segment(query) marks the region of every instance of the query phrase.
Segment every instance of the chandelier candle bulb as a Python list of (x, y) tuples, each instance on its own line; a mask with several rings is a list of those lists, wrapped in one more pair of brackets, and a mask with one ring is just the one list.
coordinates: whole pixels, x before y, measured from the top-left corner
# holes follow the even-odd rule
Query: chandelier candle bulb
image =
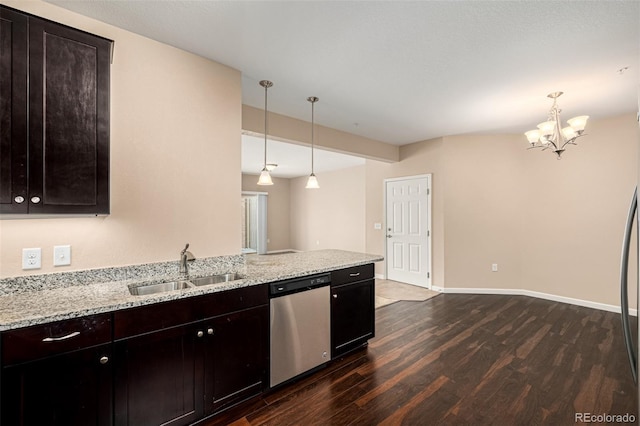
[(531, 130), (524, 133), (530, 145), (529, 149), (535, 148), (550, 149), (557, 155), (557, 159), (561, 159), (561, 155), (565, 150), (565, 146), (569, 144), (576, 145), (575, 140), (579, 137), (584, 136), (583, 132), (589, 116), (579, 116), (572, 118), (567, 121), (569, 126), (562, 128), (561, 125), (560, 114), (561, 110), (557, 104), (557, 98), (561, 96), (564, 92), (555, 92), (548, 95), (549, 98), (553, 99), (553, 104), (548, 114), (547, 121), (537, 124), (537, 130)]

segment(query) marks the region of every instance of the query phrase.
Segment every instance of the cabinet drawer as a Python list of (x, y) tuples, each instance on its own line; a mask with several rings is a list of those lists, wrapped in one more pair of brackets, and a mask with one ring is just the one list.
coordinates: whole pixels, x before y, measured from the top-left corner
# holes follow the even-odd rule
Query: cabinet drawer
[(2, 360), (3, 366), (34, 360), (101, 344), (110, 342), (112, 334), (111, 314), (101, 314), (77, 318), (2, 332)]
[(225, 314), (258, 306), (268, 304), (268, 285), (264, 284), (235, 289), (216, 293), (199, 298), (199, 304), (198, 308), (201, 318), (207, 318)]
[(196, 298), (188, 298), (184, 299), (168, 301), (114, 312), (114, 339), (116, 340), (152, 332), (175, 326), (181, 325), (196, 321), (200, 319), (193, 308)]
[(331, 277), (332, 281), (330, 285), (335, 286), (374, 278), (374, 264), (372, 263), (370, 264), (362, 265), (354, 267), (337, 270), (331, 272)]

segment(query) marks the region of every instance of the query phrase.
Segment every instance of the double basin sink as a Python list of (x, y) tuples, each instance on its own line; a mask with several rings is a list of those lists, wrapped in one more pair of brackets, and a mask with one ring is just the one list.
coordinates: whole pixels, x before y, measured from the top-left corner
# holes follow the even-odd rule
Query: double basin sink
[(130, 294), (138, 296), (155, 294), (170, 291), (197, 287), (211, 284), (222, 283), (236, 280), (242, 277), (236, 273), (227, 273), (198, 278), (192, 278), (161, 283), (146, 284), (135, 286), (130, 286), (129, 288)]

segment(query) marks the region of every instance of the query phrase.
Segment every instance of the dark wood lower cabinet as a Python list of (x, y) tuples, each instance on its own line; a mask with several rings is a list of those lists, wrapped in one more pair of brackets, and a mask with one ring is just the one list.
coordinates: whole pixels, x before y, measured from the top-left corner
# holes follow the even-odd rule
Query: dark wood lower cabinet
[(203, 390), (202, 343), (198, 333), (203, 331), (197, 323), (162, 330), (116, 342), (114, 346), (116, 395), (115, 400), (115, 425), (187, 425), (203, 416), (203, 401), (201, 397)]
[(61, 426), (112, 425), (112, 378), (111, 345), (107, 344), (92, 348), (84, 349), (39, 360), (4, 367), (1, 372), (2, 388), (2, 414), (0, 424), (5, 425)]
[(338, 279), (333, 279), (334, 275), (332, 273), (331, 302), (331, 325), (332, 359), (364, 345), (375, 335), (375, 281), (373, 277), (373, 268), (369, 271), (361, 271), (353, 272), (354, 279), (366, 278), (362, 280), (344, 284)]
[(268, 382), (266, 363), (267, 358), (269, 309), (267, 305), (215, 318), (206, 322), (208, 331), (210, 327), (214, 332), (213, 336), (208, 336), (205, 348), (206, 375), (205, 386), (205, 411), (209, 414), (261, 393)]
[(212, 415), (221, 410), (262, 392), (267, 382), (269, 317), (267, 285), (231, 290), (195, 298), (161, 303), (114, 312), (115, 424), (135, 426), (154, 425), (187, 425)]

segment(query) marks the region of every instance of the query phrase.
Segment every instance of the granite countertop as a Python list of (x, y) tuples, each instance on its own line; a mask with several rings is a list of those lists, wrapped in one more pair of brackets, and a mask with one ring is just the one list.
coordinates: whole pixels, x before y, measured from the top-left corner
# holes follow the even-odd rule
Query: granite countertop
[[(149, 282), (158, 282), (176, 280), (175, 274), (167, 276), (162, 279), (156, 276), (152, 279), (130, 279), (62, 286), (36, 286), (28, 291), (6, 292), (0, 295), (0, 331), (100, 313), (110, 312), (122, 309), (195, 296), (293, 278), (376, 262), (383, 260), (383, 256), (336, 250), (320, 250), (316, 251), (265, 255), (245, 255), (245, 269), (241, 273), (242, 278), (234, 281), (165, 292), (151, 295), (135, 296), (130, 294), (129, 287)], [(190, 277), (206, 276), (202, 271)]]

